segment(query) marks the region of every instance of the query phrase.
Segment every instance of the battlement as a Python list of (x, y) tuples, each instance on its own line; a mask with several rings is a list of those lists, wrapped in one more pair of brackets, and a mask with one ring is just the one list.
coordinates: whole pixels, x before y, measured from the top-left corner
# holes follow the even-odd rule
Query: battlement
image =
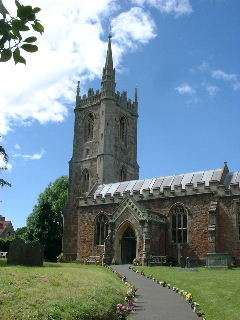
[[(103, 92), (99, 90), (93, 91), (95, 90), (92, 88), (88, 89), (88, 93), (81, 96), (77, 96), (77, 98), (76, 103), (77, 107), (82, 108), (88, 107), (95, 104), (100, 104), (101, 100), (107, 97), (105, 92)], [(116, 105), (122, 108), (125, 108), (131, 112), (137, 113), (138, 106), (138, 102), (133, 100), (129, 99), (127, 95), (127, 91), (123, 91), (123, 92), (118, 91), (116, 92), (110, 97), (116, 101)]]
[(136, 201), (163, 198), (187, 196), (206, 194), (214, 194), (219, 197), (232, 196), (240, 197), (240, 172), (231, 173), (227, 173), (222, 169), (217, 169), (215, 170), (210, 170), (202, 172), (191, 173), (175, 176), (164, 177), (142, 180), (138, 180), (122, 182), (105, 185), (100, 185), (97, 189), (94, 194), (84, 197), (79, 198), (79, 205), (84, 206), (115, 203), (121, 202), (124, 198), (131, 197)]

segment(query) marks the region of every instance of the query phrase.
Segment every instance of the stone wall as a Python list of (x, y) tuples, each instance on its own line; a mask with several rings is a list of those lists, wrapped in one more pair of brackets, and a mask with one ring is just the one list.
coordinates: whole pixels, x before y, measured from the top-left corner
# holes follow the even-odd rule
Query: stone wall
[[(183, 256), (190, 256), (204, 261), (210, 249), (208, 228), (209, 224), (209, 209), (211, 202), (216, 200), (214, 195), (206, 194), (205, 195), (189, 196), (188, 197), (159, 199), (144, 201), (140, 202), (141, 207), (150, 209), (165, 215), (168, 222), (166, 231), (166, 235), (162, 229), (153, 225), (150, 232), (150, 241), (151, 253), (155, 255), (164, 255), (166, 250), (167, 255), (177, 258), (177, 247), (171, 241), (171, 230), (170, 226), (171, 222), (170, 212), (173, 205), (180, 203), (188, 210), (188, 243), (183, 245), (181, 251)], [(65, 244), (64, 251), (76, 256), (82, 261), (87, 257), (93, 255), (103, 255), (103, 246), (96, 246), (94, 242), (95, 228), (95, 220), (98, 214), (105, 213), (110, 219), (119, 205), (117, 204), (98, 205), (85, 207), (80, 207), (78, 211), (78, 215), (68, 215), (65, 219)], [(217, 242), (216, 251), (223, 253), (229, 253), (236, 258), (240, 256), (240, 241), (237, 240), (237, 231), (234, 210), (236, 211), (234, 199), (228, 198), (218, 199), (218, 207)], [(142, 243), (140, 249), (139, 256), (142, 251)], [(165, 236), (166, 236), (166, 245), (165, 244)]]

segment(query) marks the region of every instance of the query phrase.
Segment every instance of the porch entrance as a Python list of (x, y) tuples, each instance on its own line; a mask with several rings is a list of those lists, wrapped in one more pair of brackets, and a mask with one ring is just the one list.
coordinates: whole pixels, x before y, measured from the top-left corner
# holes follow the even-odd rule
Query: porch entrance
[(122, 264), (131, 264), (136, 257), (136, 238), (134, 230), (129, 226), (124, 232), (122, 237), (121, 244), (121, 258)]

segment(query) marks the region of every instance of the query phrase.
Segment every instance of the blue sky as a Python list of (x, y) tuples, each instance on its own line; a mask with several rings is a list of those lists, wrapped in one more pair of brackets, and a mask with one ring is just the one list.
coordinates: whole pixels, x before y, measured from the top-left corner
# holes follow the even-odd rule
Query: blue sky
[[(39, 194), (48, 184), (59, 176), (68, 174), (68, 163), (72, 153), (74, 92), (78, 78), (82, 83), (82, 94), (90, 87), (98, 88), (106, 51), (107, 30), (108, 20), (112, 20), (114, 58), (117, 68), (117, 85), (120, 90), (128, 89), (129, 97), (133, 96), (135, 86), (138, 85), (140, 105), (138, 158), (141, 177), (153, 177), (221, 167), (226, 160), (232, 170), (240, 170), (240, 132), (239, 128), (240, 110), (240, 62), (239, 58), (240, 46), (239, 38), (240, 30), (240, 2), (236, 0), (149, 0), (121, 1), (99, 0), (92, 6), (85, 1), (67, 1), (61, 0), (62, 8), (55, 12), (54, 4), (50, 5), (49, 12), (43, 10), (51, 1), (44, 0), (42, 16), (46, 31), (39, 44), (40, 53), (34, 57), (29, 57), (28, 67), (1, 64), (0, 69), (6, 76), (0, 80), (2, 91), (0, 95), (0, 131), (2, 135), (2, 142), (6, 148), (10, 157), (10, 170), (5, 175), (12, 184), (11, 188), (1, 189), (0, 213), (12, 220), (15, 227), (23, 226), (35, 203)], [(68, 30), (60, 30), (67, 10), (69, 22)], [(52, 9), (55, 15), (55, 25), (49, 17)]]

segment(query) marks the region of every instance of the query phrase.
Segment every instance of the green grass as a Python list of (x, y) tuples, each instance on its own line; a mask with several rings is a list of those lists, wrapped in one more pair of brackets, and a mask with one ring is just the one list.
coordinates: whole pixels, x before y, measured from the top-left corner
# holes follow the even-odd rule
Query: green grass
[(24, 320), (28, 319), (47, 320), (57, 320), (62, 319), (67, 320), (86, 319), (105, 320), (115, 319), (115, 315), (116, 305), (124, 300), (126, 290), (126, 286), (110, 271), (104, 268), (96, 266), (86, 266), (78, 264), (46, 264), (42, 267), (5, 266), (7, 264), (0, 260), (0, 320)]
[(198, 302), (202, 311), (204, 312), (207, 320), (240, 320), (240, 268), (236, 269), (211, 269), (199, 268), (198, 271), (191, 271), (179, 268), (161, 267), (135, 267), (139, 270), (144, 270), (145, 274), (151, 275), (159, 280), (165, 281), (170, 284), (193, 294), (194, 300)]

